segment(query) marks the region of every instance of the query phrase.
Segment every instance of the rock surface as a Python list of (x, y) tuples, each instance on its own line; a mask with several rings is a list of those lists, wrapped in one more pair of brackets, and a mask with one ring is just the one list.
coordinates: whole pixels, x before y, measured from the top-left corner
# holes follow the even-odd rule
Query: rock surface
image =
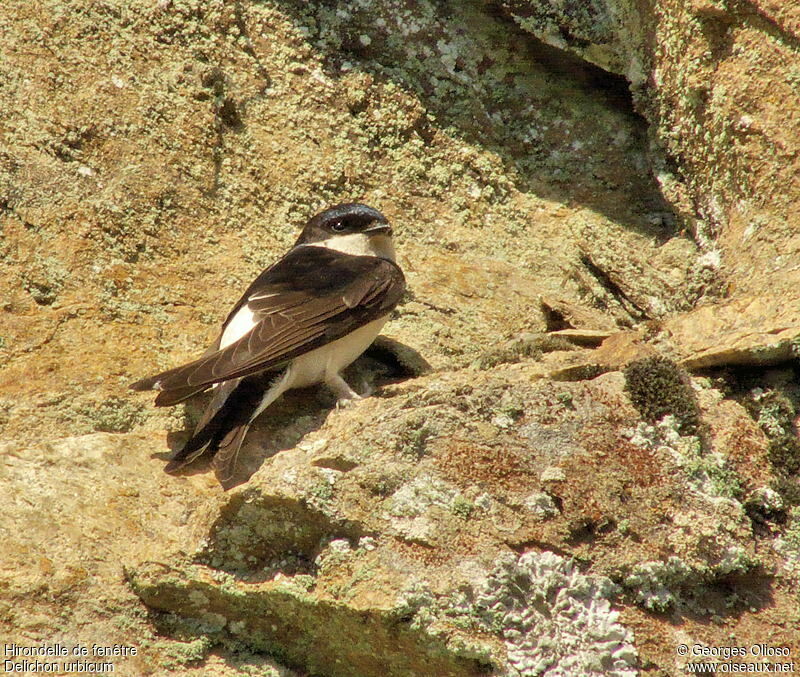
[[(263, 2), (15, 0), (0, 7), (0, 228), (0, 421), (3, 481), (0, 622), (4, 640), (20, 647), (85, 645), (85, 662), (110, 661), (117, 674), (395, 675), (685, 675), (678, 645), (787, 647), (800, 656), (800, 450), (795, 427), (800, 405), (795, 366), (798, 341), (796, 239), (789, 218), (800, 199), (797, 160), (798, 11), (789, 2), (589, 2)], [(203, 463), (177, 479), (161, 473), (163, 461), (199, 414), (197, 402), (162, 411), (126, 389), (129, 381), (202, 353), (225, 312), (251, 278), (289, 246), (303, 222), (321, 207), (353, 199), (373, 204), (391, 219), (410, 288), (378, 344), (349, 374), (355, 386), (377, 385), (376, 395), (342, 411), (317, 390), (292, 392), (258, 423), (244, 450), (244, 484), (224, 493)], [(685, 390), (633, 407), (630, 362), (655, 358)], [(647, 415), (678, 399), (681, 405), (661, 419)], [(698, 423), (689, 430), (679, 419), (687, 410)]]
[(663, 160), (654, 171), (665, 194), (704, 247), (719, 253), (727, 291), (758, 295), (767, 289), (796, 298), (798, 238), (791, 217), (800, 207), (800, 125), (795, 104), (800, 92), (800, 6), (774, 0), (649, 0), (643, 3), (626, 0), (592, 0), (586, 3), (504, 0), (499, 4), (522, 28), (550, 44), (567, 50), (629, 80), (638, 110), (650, 122), (650, 136)]

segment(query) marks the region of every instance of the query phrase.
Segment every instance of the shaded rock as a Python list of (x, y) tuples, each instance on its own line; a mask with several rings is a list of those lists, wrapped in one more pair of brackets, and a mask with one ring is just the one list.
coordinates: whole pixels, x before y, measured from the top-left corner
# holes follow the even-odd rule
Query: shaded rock
[(177, 570), (154, 564), (139, 566), (131, 576), (131, 585), (151, 608), (165, 610), (194, 621), (197, 628), (212, 635), (227, 630), (228, 634), (258, 651), (280, 656), (287, 663), (302, 666), (313, 673), (340, 676), (357, 674), (362, 676), (424, 674), (430, 671), (443, 677), (488, 674), (486, 661), (474, 658), (477, 647), (450, 647), (436, 634), (413, 627), (413, 609), (407, 609), (400, 600), (384, 593), (386, 602), (383, 606), (374, 599), (367, 603), (353, 596), (345, 603), (332, 600), (304, 588), (303, 581), (286, 580), (249, 584), (224, 579), (198, 567)]
[(581, 4), (567, 2), (563, 0), (542, 4), (521, 0), (503, 0), (500, 4), (521, 28), (535, 35), (544, 42), (560, 49), (573, 51), (583, 59), (608, 71), (624, 76), (633, 83), (640, 84), (646, 76), (645, 68), (636, 49), (640, 21), (636, 20), (641, 14), (633, 4), (622, 1), (594, 0)]
[(585, 329), (610, 330), (616, 328), (612, 320), (604, 313), (592, 308), (569, 302), (561, 298), (544, 296), (540, 300), (542, 312), (545, 316), (548, 331), (555, 331), (573, 329)]
[[(644, 422), (625, 392), (622, 370), (630, 361), (660, 354), (691, 369), (794, 359), (797, 238), (788, 219), (798, 198), (791, 2), (591, 3), (319, 2), (127, 4), (104, 0), (42, 1), (0, 7), (4, 147), (0, 148), (0, 426), (4, 437), (0, 619), (7, 642), (118, 642), (141, 650), (115, 666), (118, 674), (293, 674), (332, 674), (631, 673), (675, 670), (677, 643), (791, 645), (797, 635), (797, 473), (793, 372), (690, 379), (700, 413), (696, 436), (668, 416)], [(375, 348), (347, 376), (374, 396), (343, 412), (313, 391), (291, 393), (257, 424), (246, 449), (252, 481), (223, 497), (201, 464), (181, 479), (161, 475), (162, 458), (197, 418), (197, 402), (163, 412), (129, 396), (127, 383), (200, 354), (245, 285), (289, 246), (306, 217), (323, 206), (353, 199), (376, 205), (392, 220), (410, 289)], [(632, 99), (620, 80), (540, 44), (526, 30), (630, 79)], [(500, 3), (517, 16), (517, 27), (497, 12)]]
[(412, 377), (421, 376), (431, 371), (432, 367), (419, 352), (387, 336), (379, 336), (367, 350), (365, 356), (378, 360), (394, 368), (391, 375), (397, 377)]
[[(598, 0), (581, 4), (563, 2), (543, 3), (509, 0), (500, 4), (520, 26), (542, 40), (628, 79), (637, 110), (647, 118), (662, 159), (655, 162), (654, 171), (669, 202), (692, 228), (698, 241), (718, 260), (702, 263), (693, 284), (717, 294), (722, 288), (713, 269), (721, 266), (728, 288), (747, 294), (766, 288), (765, 276), (773, 289), (791, 294), (797, 283), (793, 255), (799, 242), (788, 225), (798, 206), (798, 138), (796, 55), (800, 9), (790, 4), (765, 1), (737, 2), (656, 0), (643, 6), (623, 0)], [(751, 71), (753, 63), (759, 64), (759, 76), (753, 79)]]

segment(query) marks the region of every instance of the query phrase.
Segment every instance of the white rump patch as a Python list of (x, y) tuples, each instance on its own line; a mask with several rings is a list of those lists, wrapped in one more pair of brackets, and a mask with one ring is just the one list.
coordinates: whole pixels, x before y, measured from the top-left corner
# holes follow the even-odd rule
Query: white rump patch
[(223, 349), (235, 342), (250, 332), (257, 323), (254, 314), (250, 309), (246, 303), (231, 319), (225, 327), (220, 340), (220, 349)]

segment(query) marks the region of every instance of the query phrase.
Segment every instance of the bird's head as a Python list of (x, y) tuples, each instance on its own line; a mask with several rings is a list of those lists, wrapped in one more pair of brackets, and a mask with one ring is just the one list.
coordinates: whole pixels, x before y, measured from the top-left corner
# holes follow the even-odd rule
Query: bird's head
[(395, 256), (392, 240), (392, 229), (384, 215), (374, 208), (358, 203), (347, 203), (332, 207), (314, 216), (308, 221), (294, 246), (306, 245), (321, 246), (354, 255), (370, 255), (393, 260)]

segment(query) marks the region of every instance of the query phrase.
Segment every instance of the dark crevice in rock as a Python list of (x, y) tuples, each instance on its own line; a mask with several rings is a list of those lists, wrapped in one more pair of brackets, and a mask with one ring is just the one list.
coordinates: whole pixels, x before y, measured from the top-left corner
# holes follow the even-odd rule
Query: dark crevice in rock
[(594, 520), (587, 518), (580, 519), (570, 526), (570, 536), (568, 541), (571, 545), (576, 546), (583, 544), (591, 544), (604, 534), (611, 532), (615, 529), (616, 523), (611, 517), (605, 517), (598, 520)]
[(272, 79), (258, 54), (254, 49), (247, 24), (245, 13), (241, 0), (237, 0), (234, 4), (234, 17), (236, 26), (240, 34), (244, 39), (243, 51), (251, 57), (255, 63), (258, 74), (263, 81), (263, 85), (260, 92), (260, 96), (272, 85)]
[(521, 555), (529, 551), (542, 552), (551, 552), (563, 557), (568, 558), (572, 556), (572, 553), (566, 549), (555, 546), (550, 542), (537, 539), (525, 539), (527, 540), (517, 542), (512, 540), (506, 541), (506, 545), (515, 552)]
[[(646, 118), (636, 110), (628, 80), (619, 74), (612, 73), (582, 59), (576, 55), (548, 44), (527, 33), (530, 54), (536, 62), (555, 74), (571, 79), (585, 89), (602, 93), (608, 102), (621, 113), (634, 119), (644, 126), (648, 124)], [(508, 20), (510, 26), (515, 26)]]
[(417, 350), (400, 342), (385, 336), (379, 336), (364, 353), (362, 357), (373, 361), (382, 372), (379, 376), (384, 381), (396, 382), (424, 375), (432, 370), (431, 366)]
[(585, 252), (580, 255), (580, 262), (594, 279), (618, 301), (619, 305), (636, 321), (641, 321), (651, 319), (646, 310), (638, 305), (613, 278), (609, 273), (596, 263), (588, 253)]

